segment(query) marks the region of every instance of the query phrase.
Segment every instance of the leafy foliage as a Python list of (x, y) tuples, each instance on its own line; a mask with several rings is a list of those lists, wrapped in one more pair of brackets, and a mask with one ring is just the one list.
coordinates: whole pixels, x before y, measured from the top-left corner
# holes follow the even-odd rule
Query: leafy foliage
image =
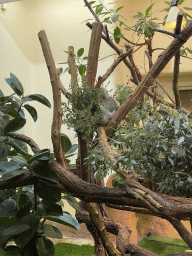
[(140, 12), (137, 13), (137, 15), (135, 15), (132, 17), (138, 20), (136, 24), (133, 27), (137, 33), (138, 37), (141, 33), (144, 33), (145, 37), (147, 37), (154, 34), (153, 29), (153, 28), (157, 28), (159, 25), (159, 24), (153, 21), (157, 20), (157, 18), (150, 18), (150, 12), (154, 4), (153, 2), (149, 7), (147, 7), (144, 14)]
[[(192, 192), (192, 178), (191, 167), (192, 154), (191, 147), (192, 134), (191, 123), (188, 119), (187, 115), (180, 113), (165, 106), (154, 105), (153, 107), (147, 102), (143, 102), (142, 104), (138, 104), (136, 108), (130, 112), (126, 118), (126, 122), (122, 123), (115, 133), (115, 137), (114, 146), (118, 147), (121, 152), (121, 156), (117, 159), (118, 163), (116, 169), (118, 170), (120, 164), (131, 170), (137, 171), (139, 175), (147, 179), (154, 180), (159, 186), (161, 192), (170, 194), (183, 195), (190, 197)], [(126, 88), (120, 91), (121, 94), (126, 91), (130, 91)]]
[(64, 113), (63, 123), (68, 125), (69, 128), (74, 128), (77, 132), (81, 133), (84, 139), (89, 140), (93, 137), (94, 130), (95, 126), (99, 123), (100, 119), (99, 115), (100, 111), (99, 105), (102, 101), (101, 93), (100, 90), (96, 89), (92, 89), (88, 86), (84, 85), (86, 86), (78, 87), (78, 89), (74, 92), (73, 92), (70, 98), (67, 103), (63, 103)]
[[(54, 255), (55, 250), (52, 241), (44, 236), (61, 239), (63, 234), (55, 227), (43, 223), (48, 219), (79, 230), (79, 225), (77, 221), (63, 210), (61, 205), (61, 191), (54, 187), (48, 188), (47, 186), (36, 182), (36, 184), (9, 190), (0, 191), (0, 255), (32, 255), (36, 256), (41, 255)], [(32, 155), (28, 153), (28, 148), (25, 142), (16, 139), (9, 136), (9, 132), (20, 130), (26, 123), (25, 115), (23, 109), (28, 111), (35, 122), (37, 119), (37, 112), (35, 108), (24, 102), (35, 100), (48, 107), (51, 107), (50, 102), (42, 95), (38, 94), (34, 94), (26, 96), (23, 95), (24, 90), (22, 84), (15, 75), (11, 74), (6, 80), (10, 87), (13, 89), (14, 93), (8, 96), (4, 96), (3, 92), (0, 90), (0, 174), (3, 179), (13, 178), (18, 175), (30, 173), (35, 177), (50, 181), (56, 184), (59, 182), (58, 178), (52, 167), (53, 159), (49, 149), (43, 149)], [(69, 152), (70, 156), (76, 151), (78, 145), (72, 145), (70, 140), (65, 134), (61, 134), (63, 149)], [(78, 202), (70, 195), (71, 205), (78, 209)], [(17, 246), (11, 246), (7, 244), (12, 238)], [(18, 98), (13, 95), (17, 94)]]

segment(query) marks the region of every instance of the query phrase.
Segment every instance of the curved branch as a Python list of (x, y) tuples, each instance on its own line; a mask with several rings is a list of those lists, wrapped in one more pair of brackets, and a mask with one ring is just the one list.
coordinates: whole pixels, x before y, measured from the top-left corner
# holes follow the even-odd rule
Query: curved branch
[(6, 134), (11, 137), (22, 141), (26, 143), (30, 146), (32, 151), (35, 153), (37, 153), (40, 149), (38, 145), (29, 137), (26, 136), (22, 134), (18, 134), (13, 132), (10, 132)]

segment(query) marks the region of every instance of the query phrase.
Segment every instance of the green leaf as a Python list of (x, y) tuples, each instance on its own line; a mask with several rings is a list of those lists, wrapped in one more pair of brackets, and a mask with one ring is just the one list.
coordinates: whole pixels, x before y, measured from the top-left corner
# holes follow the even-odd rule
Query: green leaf
[(172, 166), (174, 166), (174, 162), (173, 161), (169, 156), (168, 159)]
[(63, 239), (63, 236), (60, 230), (56, 227), (52, 225), (46, 224), (45, 224), (43, 228), (44, 234), (45, 236), (56, 239)]
[(26, 156), (28, 153), (28, 149), (26, 143), (17, 139), (11, 137), (7, 137), (9, 138), (9, 140), (8, 144), (12, 146), (17, 152), (23, 154), (21, 155)]
[(40, 219), (37, 215), (27, 215), (29, 216), (25, 216), (17, 221), (16, 223), (17, 225), (21, 225), (26, 224), (30, 226), (30, 228), (29, 229), (14, 237), (15, 242), (18, 247), (21, 248), (25, 247), (25, 246), (31, 239), (34, 235), (38, 228), (39, 227)]
[(37, 176), (53, 182), (58, 183), (59, 181), (57, 174), (55, 172), (52, 167), (48, 164), (43, 164), (43, 163), (41, 164), (34, 167), (36, 168), (33, 168), (33, 170), (35, 174), (35, 176)]
[(65, 153), (69, 151), (71, 149), (72, 145), (70, 139), (66, 134), (62, 133), (61, 134), (61, 143), (63, 150)]
[(146, 10), (145, 13), (145, 17), (148, 17), (149, 13), (152, 8), (154, 4), (153, 2)]
[(86, 70), (86, 65), (80, 65), (79, 67), (78, 65), (78, 70), (80, 75), (85, 74)]
[(192, 10), (192, 8), (187, 7), (183, 7), (183, 9), (190, 10)]
[(70, 215), (66, 213), (62, 213), (64, 214), (61, 216), (46, 216), (45, 218), (48, 220), (58, 223), (71, 227), (77, 230), (79, 230), (80, 227), (78, 222)]
[(11, 217), (5, 216), (0, 216), (0, 226), (10, 226), (16, 222), (17, 220), (18, 219), (14, 216), (9, 216)]
[(3, 256), (9, 256), (6, 254), (6, 250), (5, 252), (1, 247), (0, 249), (0, 255)]
[(43, 199), (39, 205), (38, 208), (39, 210), (39, 207), (43, 210), (42, 213), (40, 212), (41, 215), (50, 215), (59, 216), (63, 214), (63, 211), (61, 205), (56, 204), (58, 203), (53, 203), (49, 201)]
[(7, 133), (13, 131), (11, 132), (19, 130), (25, 125), (26, 122), (26, 119), (24, 119), (20, 117), (19, 117), (17, 118), (16, 118), (12, 120), (6, 125), (4, 129), (4, 133), (7, 134)]
[(77, 52), (77, 56), (80, 57), (82, 56), (84, 52), (84, 48), (80, 48)]
[(41, 158), (42, 158), (42, 157), (47, 155), (48, 157), (50, 154), (50, 150), (48, 149), (42, 149), (44, 150), (40, 150), (36, 153), (27, 161), (28, 163), (29, 164), (30, 164), (35, 161)]
[(30, 227), (29, 225), (25, 224), (21, 225), (14, 225), (9, 228), (5, 229), (2, 233), (3, 236), (7, 236), (6, 235), (10, 236), (17, 235), (29, 229)]
[(37, 239), (36, 246), (37, 251), (39, 256), (54, 256), (55, 252), (55, 248), (53, 242), (45, 237), (43, 236), (41, 236), (41, 237)]
[(6, 161), (4, 161), (0, 163), (0, 175), (3, 175), (7, 173), (15, 170), (21, 168), (21, 166), (17, 163), (9, 161), (10, 162)]
[(73, 144), (69, 151), (66, 152), (66, 155), (72, 154), (73, 153), (77, 150), (79, 145), (77, 144)]
[(38, 101), (39, 102), (50, 108), (51, 108), (51, 104), (47, 98), (40, 94), (33, 94), (26, 96), (32, 100)]
[(21, 194), (19, 199), (18, 202), (17, 207), (19, 211), (17, 212), (16, 217), (19, 218), (23, 217), (24, 216), (29, 214), (32, 207), (32, 202), (29, 197), (30, 196), (28, 196), (25, 194)]
[(123, 6), (119, 7), (116, 9), (116, 13), (117, 12), (123, 8), (125, 7)]
[(23, 167), (27, 165), (27, 160), (20, 154), (17, 155), (12, 157), (11, 160), (13, 162), (19, 163), (21, 167), (22, 166)]
[(0, 90), (0, 98), (3, 97), (4, 97), (4, 95), (1, 89)]
[(178, 4), (179, 5), (180, 5), (186, 0), (180, 0)]
[(41, 184), (37, 184), (36, 187), (36, 191), (38, 196), (41, 198), (51, 202), (57, 202), (61, 200), (61, 193), (60, 189), (59, 189), (55, 187), (47, 187), (47, 185)]
[(114, 24), (119, 18), (119, 15), (120, 14), (116, 13), (115, 14), (111, 16), (111, 19)]
[(171, 2), (165, 1), (164, 2), (170, 6), (171, 4)]
[(10, 78), (7, 78), (5, 79), (6, 81), (9, 85), (19, 97), (20, 96), (22, 95), (24, 90), (22, 85), (18, 78), (14, 75), (15, 74), (10, 73)]
[(0, 162), (4, 157), (5, 159), (8, 155), (10, 151), (10, 146), (6, 144), (2, 144), (4, 143), (0, 144)]
[(16, 201), (12, 199), (8, 199), (4, 200), (1, 204), (0, 202), (0, 216), (15, 216), (17, 209)]
[(114, 30), (114, 39), (117, 44), (119, 44), (120, 40), (121, 39), (117, 36), (121, 35), (121, 31), (119, 27), (116, 27)]
[(10, 179), (11, 178), (25, 173), (25, 174), (30, 172), (28, 171), (30, 170), (21, 168), (19, 169), (13, 170), (4, 174), (3, 173), (3, 178), (6, 179)]
[(37, 120), (37, 112), (35, 108), (27, 104), (26, 103), (23, 107), (27, 110), (33, 119), (35, 123)]
[(65, 200), (69, 203), (68, 204), (78, 211), (81, 209), (79, 204), (77, 200), (72, 196), (68, 194), (65, 196)]
[(181, 137), (177, 140), (177, 144), (180, 145), (183, 141), (184, 143), (185, 138), (183, 136)]
[(103, 10), (104, 6), (105, 5), (100, 4), (96, 7), (95, 12), (97, 14), (98, 14)]

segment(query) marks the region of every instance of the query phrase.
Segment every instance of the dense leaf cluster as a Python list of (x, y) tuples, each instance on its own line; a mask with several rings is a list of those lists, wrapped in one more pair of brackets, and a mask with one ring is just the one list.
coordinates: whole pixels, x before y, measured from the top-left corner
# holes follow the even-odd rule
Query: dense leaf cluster
[(73, 92), (67, 103), (63, 103), (63, 110), (64, 114), (63, 123), (68, 125), (69, 128), (73, 128), (78, 134), (78, 132), (82, 134), (83, 138), (87, 140), (88, 141), (93, 137), (95, 128), (101, 122), (100, 117), (100, 109), (99, 105), (102, 101), (102, 92), (98, 89), (96, 88), (92, 89), (88, 86), (84, 85), (86, 86), (78, 87), (78, 89)]
[[(58, 228), (52, 225), (44, 224), (47, 219), (79, 230), (79, 225), (75, 219), (68, 213), (63, 211), (63, 205), (61, 192), (56, 188), (50, 188), (37, 182), (35, 184), (15, 189), (0, 191), (0, 255), (31, 255), (35, 256), (54, 255), (54, 245), (47, 237), (62, 239), (62, 235)], [(22, 174), (30, 173), (35, 177), (50, 181), (56, 184), (60, 182), (52, 167), (53, 159), (54, 155), (47, 149), (40, 150), (36, 153), (32, 155), (28, 153), (28, 148), (25, 142), (11, 137), (9, 132), (18, 131), (26, 124), (25, 114), (23, 110), (27, 110), (35, 122), (37, 119), (37, 112), (35, 108), (25, 103), (34, 100), (48, 107), (52, 107), (49, 102), (43, 95), (38, 94), (34, 94), (26, 96), (23, 95), (24, 90), (22, 84), (15, 75), (11, 74), (6, 80), (10, 87), (13, 89), (14, 93), (6, 97), (0, 89), (0, 174), (2, 179), (6, 180)], [(67, 135), (61, 133), (61, 141), (63, 149), (69, 157), (73, 155), (74, 151), (77, 149), (77, 145), (72, 145), (70, 140)], [(64, 197), (70, 205), (76, 209), (80, 209), (77, 201), (71, 195), (64, 195)], [(9, 240), (14, 240), (16, 245), (12, 246), (8, 245)]]
[[(148, 102), (138, 103), (136, 108), (129, 113), (126, 119), (126, 122), (122, 123), (115, 133), (115, 140), (116, 138), (115, 146), (120, 148), (121, 152), (121, 156), (117, 159), (118, 163), (116, 168), (118, 169), (119, 164), (125, 165), (128, 169), (137, 171), (140, 175), (146, 179), (154, 180), (159, 186), (161, 192), (179, 195), (191, 196), (192, 192), (192, 131), (191, 122), (187, 115), (180, 113), (165, 106), (154, 105), (153, 108)], [(126, 87), (123, 91), (129, 90)]]

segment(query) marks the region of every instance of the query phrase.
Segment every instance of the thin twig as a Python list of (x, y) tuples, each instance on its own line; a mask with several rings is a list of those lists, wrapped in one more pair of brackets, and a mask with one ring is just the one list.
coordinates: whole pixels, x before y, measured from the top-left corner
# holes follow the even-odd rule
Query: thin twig
[[(160, 82), (156, 79), (155, 80), (156, 82), (161, 88), (172, 102), (175, 104), (175, 103), (169, 94)], [(149, 55), (147, 51), (145, 51), (146, 56), (147, 55), (149, 62), (152, 67), (153, 63), (150, 56)]]
[(131, 49), (130, 49), (126, 52), (125, 53), (121, 53), (119, 56), (114, 62), (111, 66), (102, 77), (99, 77), (97, 84), (95, 86), (96, 88), (100, 88), (100, 87), (104, 82), (110, 75), (115, 69), (122, 60), (128, 56), (133, 49), (132, 47)]

